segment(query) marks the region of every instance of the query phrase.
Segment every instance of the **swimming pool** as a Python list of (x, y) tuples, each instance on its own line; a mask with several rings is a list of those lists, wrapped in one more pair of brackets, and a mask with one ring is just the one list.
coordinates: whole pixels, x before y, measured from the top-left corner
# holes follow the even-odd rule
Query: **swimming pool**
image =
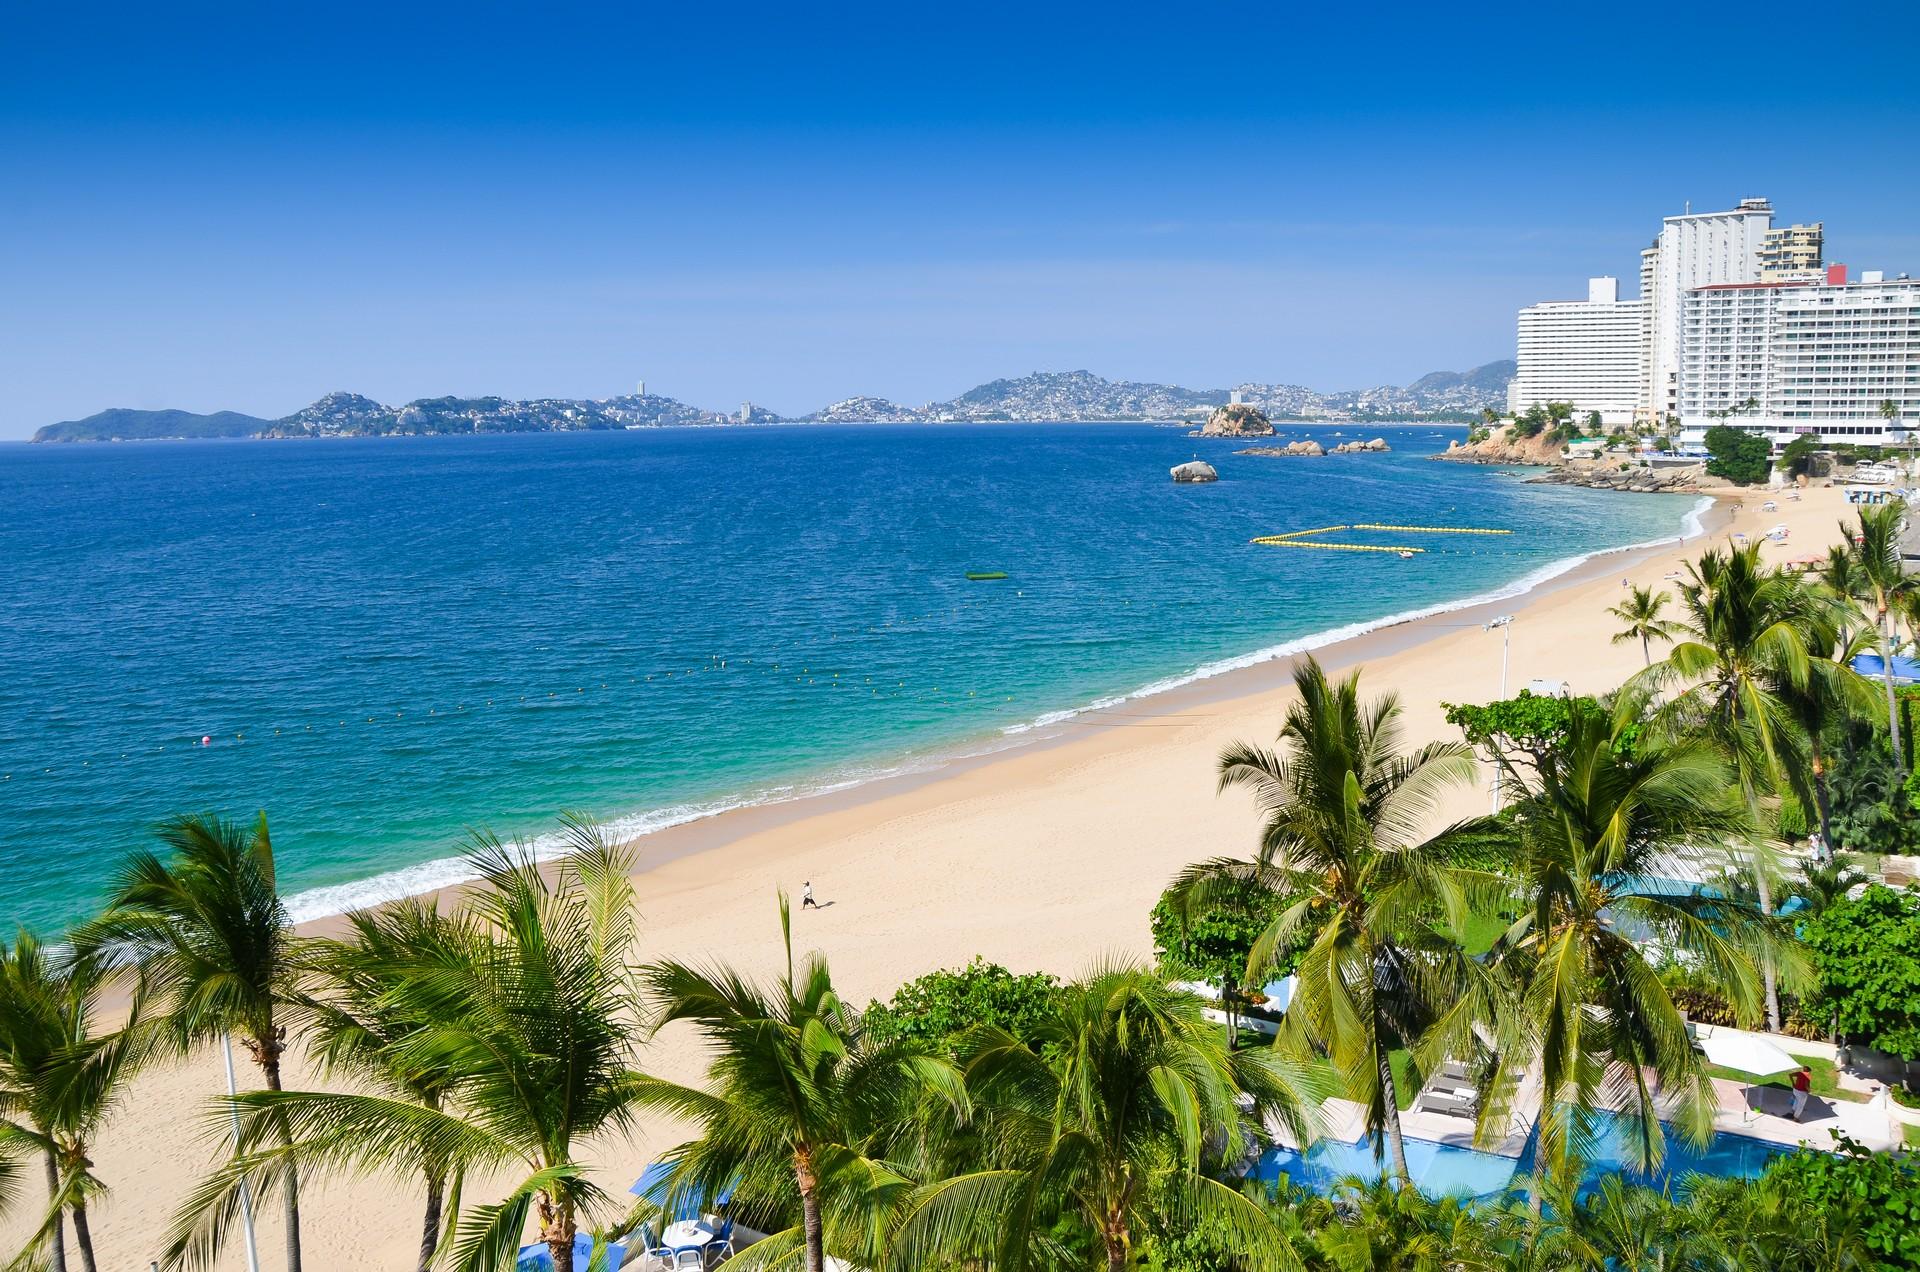
[[(1692, 1172), (1725, 1177), (1753, 1178), (1759, 1176), (1773, 1157), (1794, 1150), (1745, 1136), (1720, 1133), (1703, 1149), (1695, 1149), (1678, 1138), (1668, 1126), (1667, 1153), (1659, 1169), (1650, 1173), (1632, 1171), (1627, 1119), (1604, 1113), (1600, 1119), (1596, 1146), (1583, 1181), (1583, 1188), (1616, 1174), (1632, 1183), (1661, 1188), (1674, 1178)], [(1532, 1172), (1538, 1135), (1534, 1133), (1517, 1159), (1414, 1138), (1404, 1140), (1409, 1171), (1417, 1188), (1431, 1197), (1486, 1198), (1516, 1189), (1515, 1178)], [(1248, 1172), (1248, 1177), (1270, 1183), (1284, 1173), (1292, 1183), (1325, 1195), (1341, 1180), (1350, 1176), (1373, 1182), (1384, 1175), (1368, 1138), (1349, 1143), (1321, 1140), (1302, 1152), (1278, 1147), (1268, 1149)]]

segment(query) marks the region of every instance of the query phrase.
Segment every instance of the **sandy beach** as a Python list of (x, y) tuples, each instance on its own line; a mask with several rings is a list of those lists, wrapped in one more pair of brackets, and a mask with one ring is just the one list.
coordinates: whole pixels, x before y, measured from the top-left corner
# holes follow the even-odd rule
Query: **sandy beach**
[[(1252, 849), (1256, 826), (1245, 794), (1216, 795), (1213, 758), (1231, 739), (1272, 739), (1289, 692), (1288, 662), (1256, 666), (1080, 718), (1032, 745), (811, 800), (733, 812), (652, 835), (639, 843), (644, 942), (650, 956), (727, 960), (762, 972), (776, 967), (780, 946), (774, 894), (810, 882), (822, 908), (795, 914), (796, 944), (827, 953), (844, 996), (863, 1002), (918, 974), (980, 955), (1013, 968), (1071, 975), (1103, 955), (1151, 957), (1147, 914), (1169, 877), (1190, 860)], [(1400, 694), (1408, 742), (1453, 737), (1441, 704), (1490, 700), (1501, 691), (1501, 633), (1483, 628), (1489, 616), (1512, 613), (1509, 692), (1537, 678), (1565, 682), (1576, 692), (1607, 691), (1642, 665), (1639, 643), (1612, 643), (1617, 624), (1605, 613), (1629, 584), (1658, 586), (1709, 543), (1786, 524), (1789, 541), (1763, 544), (1764, 559), (1779, 563), (1823, 554), (1850, 513), (1837, 489), (1820, 488), (1763, 513), (1763, 492), (1745, 493), (1708, 513), (1707, 534), (1684, 543), (1600, 557), (1520, 598), (1397, 626), (1317, 651), (1329, 667), (1365, 666), (1364, 690)], [(132, 1271), (158, 1257), (170, 1212), (221, 1147), (209, 1100), (224, 1088), (218, 1053), (143, 1075), (97, 1148), (96, 1170), (113, 1189), (93, 1210), (102, 1267)], [(411, 1269), (421, 1220), (417, 1180), (314, 1182), (302, 1198), (308, 1268)], [(672, 1127), (644, 1124), (630, 1140), (592, 1146), (597, 1179), (618, 1196), (673, 1135)], [(669, 1077), (696, 1077), (701, 1059), (685, 1034), (669, 1033), (644, 1048), (642, 1066)], [(259, 1205), (262, 1267), (283, 1266), (277, 1198)], [(1487, 806), (1486, 774), (1479, 788), (1459, 790), (1447, 813), (1457, 817)], [(311, 1081), (296, 1053), (285, 1077), (290, 1087)], [(469, 1201), (495, 1200), (482, 1181), (468, 1182)], [(246, 1267), (237, 1242), (219, 1266)], [(240, 1056), (242, 1084), (254, 1080)], [(3, 1239), (17, 1245), (17, 1221)]]

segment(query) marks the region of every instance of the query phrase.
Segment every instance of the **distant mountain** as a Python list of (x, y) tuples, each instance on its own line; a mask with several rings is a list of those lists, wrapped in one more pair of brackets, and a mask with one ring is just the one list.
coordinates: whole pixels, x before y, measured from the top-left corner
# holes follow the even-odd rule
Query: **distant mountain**
[(226, 411), (205, 415), (178, 410), (146, 410), (111, 408), (82, 419), (51, 424), (39, 429), (31, 439), (35, 442), (57, 442), (115, 440), (170, 440), (204, 438), (232, 438), (254, 436), (270, 426), (272, 422), (247, 415)]
[[(1200, 416), (1234, 396), (1274, 418), (1471, 417), (1487, 406), (1501, 410), (1515, 363), (1505, 359), (1462, 372), (1433, 372), (1408, 385), (1324, 393), (1300, 385), (1244, 383), (1230, 389), (1189, 389), (1173, 385), (1109, 380), (1088, 371), (1042, 372), (982, 384), (949, 401), (914, 408), (869, 395), (844, 399), (793, 422), (1086, 421), (1175, 420)], [(230, 412), (202, 416), (180, 411), (107, 410), (84, 419), (45, 426), (34, 435), (34, 442), (237, 437), (297, 438), (599, 430), (669, 426), (774, 423), (784, 417), (751, 404), (732, 414), (710, 411), (657, 395), (630, 395), (598, 400), (439, 397), (390, 406), (357, 394), (336, 391), (280, 420), (267, 420)]]

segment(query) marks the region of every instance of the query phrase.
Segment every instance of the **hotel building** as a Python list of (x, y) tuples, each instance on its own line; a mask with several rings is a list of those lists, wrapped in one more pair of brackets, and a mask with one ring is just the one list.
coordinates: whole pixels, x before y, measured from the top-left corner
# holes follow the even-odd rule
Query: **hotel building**
[(1679, 412), (1679, 384), (1684, 296), (1692, 289), (1708, 286), (1761, 282), (1761, 255), (1772, 227), (1773, 208), (1764, 197), (1743, 200), (1732, 210), (1665, 217), (1659, 237), (1642, 258), (1643, 299), (1648, 303), (1647, 328), (1646, 381), (1639, 407), (1639, 418), (1654, 421)]
[[(1708, 428), (1726, 423), (1782, 443), (1808, 433), (1823, 440), (1885, 445), (1907, 441), (1909, 430), (1920, 430), (1920, 282), (1903, 277), (1889, 281), (1873, 270), (1849, 284), (1845, 266), (1834, 265), (1818, 279), (1709, 285), (1689, 290), (1684, 299), (1678, 395), (1682, 445), (1700, 445)], [(1882, 415), (1882, 403), (1893, 402), (1897, 415), (1891, 422)]]
[(1580, 420), (1596, 410), (1605, 426), (1632, 424), (1645, 384), (1645, 302), (1638, 300), (1620, 301), (1616, 278), (1590, 278), (1586, 301), (1543, 302), (1519, 310), (1515, 375), (1508, 387), (1507, 410), (1514, 414), (1551, 402), (1569, 402)]

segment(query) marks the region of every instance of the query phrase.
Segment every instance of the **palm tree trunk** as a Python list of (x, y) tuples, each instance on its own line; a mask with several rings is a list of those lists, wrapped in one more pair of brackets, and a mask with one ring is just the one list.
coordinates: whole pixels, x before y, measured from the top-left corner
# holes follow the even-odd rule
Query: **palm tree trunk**
[(80, 1254), (81, 1262), (84, 1272), (98, 1272), (85, 1203), (81, 1201), (74, 1204), (71, 1209), (76, 1241)]
[(1130, 1261), (1130, 1239), (1123, 1222), (1117, 1225), (1106, 1227), (1102, 1234), (1103, 1244), (1105, 1248), (1108, 1272), (1126, 1272)]
[(803, 1145), (795, 1149), (795, 1176), (801, 1198), (805, 1248), (805, 1272), (824, 1272), (824, 1240), (817, 1178), (813, 1169), (810, 1147)]
[(1650, 668), (1651, 664), (1650, 641), (1650, 636), (1644, 633), (1641, 636), (1643, 647), (1643, 658), (1646, 667)]
[[(67, 1272), (64, 1238), (64, 1212), (57, 1209), (53, 1219), (49, 1250), (52, 1272)], [(53, 1151), (50, 1147), (45, 1156), (45, 1170), (48, 1186), (50, 1206), (60, 1193), (60, 1170)]]
[(1830, 824), (1830, 802), (1826, 781), (1826, 768), (1823, 749), (1818, 740), (1816, 733), (1811, 736), (1811, 757), (1812, 783), (1822, 841), (1829, 855), (1835, 851)]
[(574, 1265), (574, 1249), (577, 1232), (571, 1203), (563, 1201), (556, 1203), (550, 1194), (542, 1192), (540, 1196), (537, 1209), (541, 1224), (542, 1237), (547, 1246), (554, 1269), (572, 1269)]
[[(1781, 1028), (1776, 971), (1773, 960), (1770, 954), (1763, 958), (1763, 973), (1769, 1031), (1778, 1034)], [(1771, 883), (1764, 867), (1756, 861), (1756, 881), (1760, 911), (1764, 917), (1772, 915)]]
[[(1391, 1068), (1390, 1053), (1384, 1045), (1376, 1044), (1377, 1065), (1383, 1100), (1383, 1119), (1392, 1160), (1398, 1183), (1402, 1188), (1411, 1184), (1398, 1109), (1397, 1090)], [(1376, 1017), (1376, 1038), (1384, 1035), (1384, 1024)]]
[[(297, 1168), (289, 1164), (286, 1175), (284, 1195), (286, 1220), (287, 1272), (302, 1272)], [(256, 1040), (266, 1085), (270, 1091), (282, 1091), (279, 1058), (280, 1041), (276, 1038), (271, 1041)], [(291, 1145), (291, 1129), (283, 1125), (281, 1129), (283, 1145)], [(566, 1266), (556, 1261), (556, 1267)]]
[(445, 1180), (442, 1172), (436, 1168), (425, 1171), (427, 1189), (425, 1211), (417, 1272), (430, 1272), (431, 1264), (437, 1248), (444, 1197)]
[(1883, 668), (1882, 677), (1887, 705), (1890, 738), (1897, 778), (1905, 773), (1905, 765), (1896, 699), (1893, 682), (1892, 662), (1893, 656), (1888, 610), (1883, 603), (1878, 610), (1878, 621)]

